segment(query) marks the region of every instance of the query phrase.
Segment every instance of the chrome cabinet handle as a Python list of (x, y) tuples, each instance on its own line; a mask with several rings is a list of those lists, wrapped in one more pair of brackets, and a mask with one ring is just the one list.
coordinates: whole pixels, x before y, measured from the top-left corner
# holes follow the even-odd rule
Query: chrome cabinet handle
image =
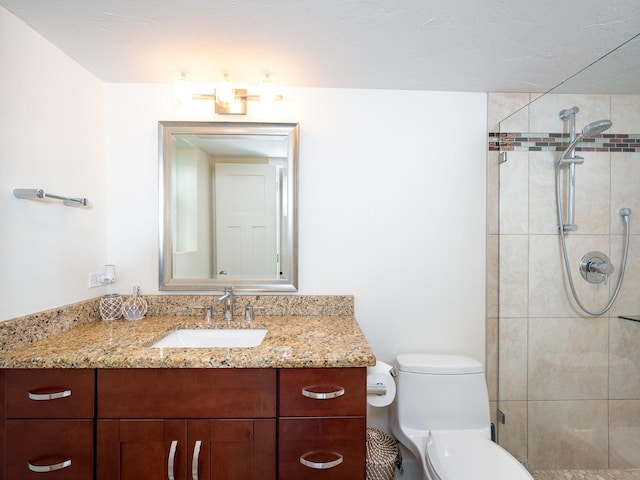
[(337, 456), (336, 460), (328, 462), (313, 462), (304, 457), (310, 456), (314, 454), (321, 453), (319, 452), (308, 452), (301, 456), (299, 460), (301, 464), (310, 468), (320, 470), (329, 469), (335, 467), (339, 465), (343, 462), (343, 456), (336, 452), (324, 452)]
[(63, 469), (71, 466), (72, 460), (68, 459), (56, 464), (46, 465), (41, 466), (35, 465), (28, 461), (28, 469), (33, 472), (42, 473), (54, 471)]
[(38, 401), (42, 401), (58, 399), (67, 397), (71, 396), (72, 392), (70, 388), (67, 390), (62, 391), (47, 393), (36, 393), (29, 391), (28, 394), (28, 398), (32, 400)]
[(174, 465), (175, 457), (177, 446), (178, 441), (174, 439), (171, 443), (168, 459), (168, 480), (175, 480), (174, 469)]
[[(306, 387), (301, 390), (302, 395), (309, 398), (317, 400), (324, 400), (336, 398), (344, 395), (345, 391), (343, 387), (337, 387), (338, 389), (334, 391), (326, 392), (314, 392), (308, 389), (315, 387)], [(335, 388), (334, 386), (330, 388)]]
[(192, 462), (192, 479), (195, 480), (199, 480), (198, 474), (199, 458), (200, 451), (201, 447), (201, 441), (199, 440), (195, 442), (194, 450)]

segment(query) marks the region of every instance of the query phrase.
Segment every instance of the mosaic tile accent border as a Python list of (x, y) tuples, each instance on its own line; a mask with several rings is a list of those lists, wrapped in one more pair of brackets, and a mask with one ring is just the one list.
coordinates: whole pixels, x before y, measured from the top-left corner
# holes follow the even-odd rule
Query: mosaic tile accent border
[[(569, 146), (569, 133), (543, 133), (521, 132), (490, 132), (488, 137), (489, 151), (545, 151), (562, 152)], [(575, 150), (579, 152), (602, 152), (629, 153), (640, 152), (640, 134), (605, 133), (591, 138), (584, 139)]]

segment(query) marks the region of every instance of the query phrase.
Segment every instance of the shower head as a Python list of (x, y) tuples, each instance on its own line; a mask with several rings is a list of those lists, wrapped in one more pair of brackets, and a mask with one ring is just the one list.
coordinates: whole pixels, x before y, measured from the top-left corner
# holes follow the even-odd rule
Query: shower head
[(583, 129), (581, 135), (584, 139), (601, 133), (607, 130), (612, 126), (612, 122), (609, 120), (597, 120), (586, 125)]
[(575, 161), (571, 158), (567, 158), (567, 154), (573, 150), (575, 146), (586, 138), (592, 137), (601, 133), (607, 130), (612, 126), (612, 122), (609, 120), (603, 119), (605, 120), (598, 120), (585, 125), (581, 133), (572, 141), (559, 158), (556, 164), (558, 166), (566, 165), (572, 163), (582, 163), (582, 159), (579, 161)]

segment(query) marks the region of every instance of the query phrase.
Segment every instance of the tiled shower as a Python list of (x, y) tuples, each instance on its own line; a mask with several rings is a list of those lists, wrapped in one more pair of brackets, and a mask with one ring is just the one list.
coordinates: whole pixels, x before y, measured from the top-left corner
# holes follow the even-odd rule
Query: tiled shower
[[(499, 443), (532, 469), (623, 469), (640, 467), (640, 323), (617, 318), (621, 315), (640, 315), (640, 95), (597, 95), (548, 94), (538, 97), (526, 94), (489, 94), (490, 132), (489, 171), (487, 367), (492, 404), (504, 414), (504, 425), (496, 415)], [(560, 110), (578, 105), (576, 131), (593, 120), (612, 119), (613, 126), (580, 154), (586, 160), (576, 167), (576, 222), (580, 228), (566, 236), (575, 285), (584, 304), (596, 310), (605, 305), (620, 273), (624, 228), (618, 209), (625, 206), (632, 209), (629, 257), (623, 285), (618, 300), (609, 312), (595, 318), (580, 312), (571, 298), (562, 264), (555, 206), (554, 162), (564, 149), (556, 144), (566, 142), (567, 125), (558, 118)], [(616, 269), (606, 284), (590, 284), (583, 280), (576, 267), (582, 255), (595, 250), (607, 253)], [(498, 161), (499, 148), (507, 152), (504, 164)]]

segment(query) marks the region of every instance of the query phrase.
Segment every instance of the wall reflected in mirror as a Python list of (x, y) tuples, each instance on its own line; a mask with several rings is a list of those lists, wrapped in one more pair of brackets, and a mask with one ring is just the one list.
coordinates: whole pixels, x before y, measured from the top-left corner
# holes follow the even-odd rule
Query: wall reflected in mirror
[(160, 290), (205, 290), (216, 291), (232, 285), (236, 291), (267, 292), (297, 291), (297, 192), (298, 124), (208, 122), (159, 122), (160, 148), (160, 286)]

